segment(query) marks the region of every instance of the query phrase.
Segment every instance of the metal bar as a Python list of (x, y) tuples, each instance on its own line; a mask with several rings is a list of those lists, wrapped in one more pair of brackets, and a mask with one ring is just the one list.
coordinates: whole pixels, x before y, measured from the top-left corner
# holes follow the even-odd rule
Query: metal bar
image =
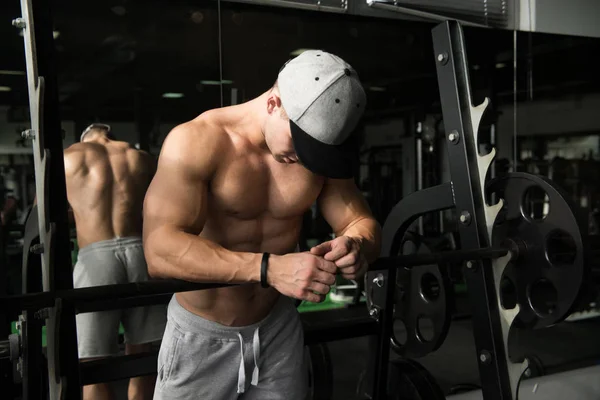
[(162, 304), (168, 304), (174, 293), (168, 293), (164, 294), (137, 296), (118, 299), (102, 300), (77, 303), (76, 312), (77, 314), (101, 311), (124, 309), (143, 306), (148, 306)]
[[(367, 0), (367, 3), (370, 7), (387, 11), (391, 11), (404, 14), (426, 19), (436, 21), (444, 21), (448, 19), (448, 16), (438, 15), (438, 14), (422, 11), (412, 9), (395, 5), (388, 4), (373, 0)], [(480, 24), (467, 21), (463, 20), (460, 20), (460, 23), (466, 26), (480, 27), (485, 28), (490, 28), (486, 25)]]
[[(309, 345), (377, 334), (377, 324), (373, 319), (366, 315), (366, 310), (362, 309), (362, 315), (351, 318), (343, 318), (339, 320), (332, 315), (343, 314), (349, 310), (322, 311), (312, 313), (300, 314), (303, 320), (305, 345)], [(158, 351), (140, 354), (118, 356), (92, 361), (80, 362), (81, 380), (83, 385), (120, 380), (137, 376), (150, 375), (156, 374)], [(306, 322), (319, 314), (325, 314), (323, 323)], [(327, 317), (331, 312), (333, 320)]]
[[(463, 218), (459, 226), (461, 248), (467, 250), (478, 249), (489, 245), (485, 215), (485, 208), (480, 181), (474, 135), (466, 55), (462, 38), (462, 33), (457, 22), (451, 21), (437, 25), (432, 32), (440, 95), (446, 134), (449, 140), (447, 147), (450, 170), (457, 211)], [(479, 364), (479, 370), (485, 399), (512, 399), (510, 380), (504, 348), (504, 344), (493, 271), (489, 258), (475, 263), (484, 267), (464, 270), (473, 313), (473, 329)]]
[(0, 150), (0, 155), (33, 155), (33, 152), (31, 148), (11, 147), (1, 147)]
[(309, 345), (326, 342), (342, 340), (352, 338), (378, 334), (378, 323), (368, 315), (365, 307), (354, 308), (339, 309), (315, 312), (309, 312), (300, 314), (304, 329), (304, 334), (305, 344)]
[[(416, 158), (417, 186), (417, 190), (423, 190), (423, 148), (422, 129), (419, 129), (418, 132), (419, 136), (416, 140)], [(418, 221), (418, 231), (419, 235), (424, 235), (424, 222), (422, 216)]]
[[(73, 288), (71, 265), (69, 232), (67, 222), (67, 206), (63, 156), (62, 130), (59, 110), (57, 76), (54, 53), (53, 22), (50, 2), (42, 0), (21, 0), (22, 18), (15, 25), (23, 29), (30, 109), (31, 129), (30, 134), (32, 138), (38, 207), (40, 242), (43, 247), (42, 262), (43, 287), (45, 291), (65, 290)], [(78, 359), (75, 319), (74, 311), (67, 305), (61, 310), (58, 303), (55, 308), (51, 309), (46, 323), (48, 344), (47, 349), (49, 389), (50, 400), (65, 398), (76, 400), (81, 398), (78, 368), (72, 368)], [(28, 386), (39, 385), (39, 382), (28, 381)]]
[(499, 258), (507, 255), (510, 250), (502, 247), (488, 247), (486, 248), (463, 250), (449, 251), (427, 254), (415, 254), (392, 257), (381, 257), (372, 264), (369, 269), (370, 271), (379, 270), (383, 270), (393, 268), (407, 268), (433, 264), (441, 264), (453, 262), (474, 261), (479, 260)]
[[(152, 281), (114, 285), (107, 285), (73, 289), (63, 291), (34, 293), (0, 298), (0, 306), (5, 309), (36, 310), (54, 306), (56, 299), (60, 299), (64, 302), (73, 304), (79, 312), (86, 312), (125, 308), (124, 306), (133, 307), (142, 305), (159, 304), (164, 301), (164, 295), (170, 295), (175, 292), (182, 292), (231, 286), (226, 284), (218, 284), (196, 283), (174, 280), (163, 280), (161, 281)], [(156, 302), (152, 301), (151, 297), (156, 298)]]
[(80, 361), (79, 366), (82, 385), (87, 385), (114, 381), (131, 378), (132, 377), (152, 375), (157, 373), (157, 365), (158, 351), (153, 352), (111, 357), (92, 361)]
[(319, 1), (315, 4), (303, 3), (291, 1), (277, 0), (225, 0), (231, 2), (252, 4), (281, 7), (286, 8), (291, 8), (304, 10), (317, 11), (329, 12), (334, 13), (346, 13), (348, 9), (347, 6), (347, 1), (340, 1), (341, 7), (322, 6)]

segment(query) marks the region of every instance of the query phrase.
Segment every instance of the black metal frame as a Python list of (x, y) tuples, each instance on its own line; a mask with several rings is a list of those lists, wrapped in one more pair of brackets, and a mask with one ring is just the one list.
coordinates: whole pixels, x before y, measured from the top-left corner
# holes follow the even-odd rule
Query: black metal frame
[[(69, 233), (67, 223), (66, 185), (64, 171), (62, 134), (59, 109), (56, 67), (54, 57), (52, 18), (50, 3), (42, 0), (21, 0), (22, 18), (18, 19), (15, 25), (23, 31), (27, 69), (31, 123), (31, 129), (27, 135), (33, 139), (33, 150), (35, 167), (38, 208), (43, 285), (44, 291), (67, 290), (73, 288), (71, 265)], [(55, 397), (76, 399), (80, 397), (79, 370), (69, 366), (78, 358), (74, 310), (68, 305), (61, 307), (58, 301), (48, 312), (46, 317), (48, 348), (48, 383), (52, 394), (51, 399)], [(34, 393), (39, 382), (27, 379), (23, 382), (26, 387), (25, 391), (30, 394)], [(26, 325), (36, 329), (25, 336), (30, 343), (37, 338), (39, 325), (32, 323)], [(33, 346), (29, 350), (37, 348)]]
[[(407, 196), (394, 207), (387, 218), (382, 231), (382, 241), (381, 257), (393, 257), (399, 254), (401, 240), (408, 229), (416, 219), (425, 214), (445, 210), (453, 207), (454, 203), (451, 183), (441, 185), (415, 192)], [(387, 399), (388, 374), (389, 370), (389, 357), (393, 325), (394, 299), (397, 271), (397, 265), (382, 273), (384, 284), (381, 288), (383, 301), (379, 306), (384, 312), (374, 314), (377, 318), (379, 327), (378, 335), (370, 339), (370, 346), (374, 351), (370, 361), (370, 366), (367, 370), (365, 390), (364, 396), (373, 399)], [(368, 272), (367, 279), (371, 279), (372, 273)]]
[[(36, 180), (42, 179), (41, 189), (40, 232), (45, 272), (44, 293), (31, 295), (29, 304), (27, 295), (3, 299), (3, 306), (24, 310), (39, 309), (41, 300), (47, 306), (48, 344), (48, 374), (51, 397), (80, 399), (80, 368), (72, 368), (79, 363), (76, 342), (75, 313), (93, 311), (164, 302), (174, 290), (195, 290), (223, 285), (192, 284), (172, 281), (113, 286), (108, 297), (104, 287), (73, 290), (64, 170), (56, 73), (53, 56), (52, 19), (49, 2), (41, 0), (22, 0), (23, 13), (29, 25), (25, 29), (33, 27), (34, 47), (25, 49), (34, 52), (34, 58), (29, 55), (28, 76), (30, 83), (30, 97), (40, 96), (30, 99), (32, 123), (39, 117), (39, 131), (34, 131), (38, 147), (44, 150), (38, 160), (42, 165), (36, 165)], [(459, 25), (455, 22), (446, 22), (433, 29), (434, 48), (437, 60), (437, 71), (446, 131), (456, 132), (458, 139), (448, 146), (452, 182), (417, 192), (407, 197), (395, 207), (383, 228), (382, 257), (398, 255), (399, 239), (420, 215), (455, 207), (461, 212), (469, 215), (468, 222), (459, 227), (462, 250), (474, 253), (490, 245), (486, 232), (483, 198), (478, 175), (477, 154), (473, 154), (474, 133), (470, 112), (470, 97), (466, 58)], [(475, 263), (482, 268), (471, 268), (466, 275), (473, 307), (474, 333), (478, 354), (485, 355), (485, 362), (480, 363), (480, 372), (485, 400), (510, 398), (511, 392), (493, 277), (489, 258)], [(393, 323), (393, 301), (397, 268), (390, 268), (385, 274), (385, 302), (376, 324), (363, 320), (349, 320), (339, 326), (321, 327), (318, 334), (308, 329), (306, 338), (321, 341), (377, 333), (373, 341), (376, 351), (372, 360), (370, 398), (386, 399), (390, 342)], [(103, 363), (85, 366), (84, 380), (90, 382), (89, 372)], [(39, 386), (39, 382), (28, 381), (29, 393), (37, 393), (33, 385)], [(37, 327), (30, 337), (38, 338)], [(127, 359), (148, 360), (140, 356)], [(358, 331), (349, 333), (351, 326)]]
[[(304, 340), (306, 346), (334, 341), (377, 334), (378, 324), (367, 315), (365, 309), (361, 307), (360, 309), (353, 308), (306, 313), (301, 314), (301, 318), (304, 329)], [(130, 377), (155, 374), (156, 372), (158, 351), (133, 355), (125, 355), (92, 361), (80, 362), (81, 379), (83, 385), (125, 379)]]
[[(490, 246), (485, 215), (485, 202), (479, 178), (477, 144), (472, 142), (476, 139), (471, 112), (471, 102), (467, 58), (460, 25), (455, 21), (449, 21), (436, 26), (432, 31), (440, 96), (446, 134), (449, 139), (447, 147), (455, 203), (458, 213), (466, 216), (465, 223), (459, 223), (459, 229), (461, 248), (466, 250)], [(504, 341), (501, 325), (493, 272), (490, 258), (475, 262), (475, 268), (464, 269), (473, 313), (473, 329), (479, 364), (479, 370), (485, 400), (512, 398)]]
[[(397, 256), (402, 238), (413, 221), (423, 214), (453, 208), (464, 218), (459, 225), (461, 251), (447, 253), (461, 260), (469, 259), (471, 268), (464, 268), (473, 310), (473, 329), (479, 362), (479, 370), (485, 399), (512, 399), (512, 395), (504, 342), (491, 259), (504, 256), (508, 250), (491, 248), (484, 211), (486, 206), (480, 181), (475, 127), (472, 119), (469, 81), (466, 55), (460, 25), (455, 21), (448, 21), (436, 26), (432, 31), (440, 95), (446, 133), (448, 137), (448, 155), (452, 181), (411, 194), (398, 203), (386, 220), (383, 230), (382, 259), (371, 268), (367, 279), (371, 279), (374, 271), (380, 270), (379, 279), (385, 283), (374, 290), (375, 309), (372, 315), (378, 319), (379, 334), (371, 343), (374, 353), (368, 377), (369, 381), (366, 396), (373, 399), (385, 399), (387, 395), (390, 341), (392, 336), (394, 295), (397, 269), (392, 265), (393, 257)], [(432, 262), (439, 261), (441, 254), (429, 256)], [(427, 258), (417, 254), (414, 258), (419, 263)], [(411, 261), (410, 256), (401, 260)]]

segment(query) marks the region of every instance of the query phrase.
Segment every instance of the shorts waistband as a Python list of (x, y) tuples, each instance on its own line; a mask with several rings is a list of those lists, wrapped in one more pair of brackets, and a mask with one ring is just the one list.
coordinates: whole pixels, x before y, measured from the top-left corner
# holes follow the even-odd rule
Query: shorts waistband
[(143, 244), (141, 237), (137, 236), (132, 236), (130, 237), (117, 237), (110, 239), (105, 240), (92, 243), (84, 247), (79, 249), (78, 254), (84, 254), (91, 251), (100, 250), (117, 250), (126, 247), (134, 246)]
[(173, 322), (181, 328), (192, 332), (205, 333), (211, 333), (222, 338), (239, 340), (238, 338), (240, 333), (244, 338), (251, 338), (254, 334), (255, 330), (260, 327), (261, 332), (266, 332), (271, 327), (286, 323), (287, 319), (291, 317), (290, 313), (297, 312), (291, 299), (285, 296), (280, 296), (268, 315), (260, 321), (251, 325), (241, 326), (228, 326), (206, 319), (187, 310), (178, 303), (174, 294), (168, 306), (168, 319)]

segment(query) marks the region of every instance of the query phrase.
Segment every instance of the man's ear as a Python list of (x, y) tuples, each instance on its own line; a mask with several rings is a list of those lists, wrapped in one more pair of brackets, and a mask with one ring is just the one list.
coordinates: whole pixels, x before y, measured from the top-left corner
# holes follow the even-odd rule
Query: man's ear
[(279, 110), (282, 106), (281, 100), (279, 96), (279, 92), (277, 88), (276, 87), (271, 90), (267, 99), (267, 110), (269, 114), (272, 114), (274, 110)]

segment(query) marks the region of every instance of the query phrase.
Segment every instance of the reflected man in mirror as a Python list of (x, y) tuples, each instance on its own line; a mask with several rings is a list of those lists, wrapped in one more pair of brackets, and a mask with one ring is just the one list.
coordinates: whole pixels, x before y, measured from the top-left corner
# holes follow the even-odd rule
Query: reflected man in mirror
[[(65, 150), (64, 159), (68, 201), (75, 221), (79, 251), (73, 274), (74, 288), (141, 282), (149, 279), (142, 243), (142, 208), (144, 196), (155, 171), (155, 159), (147, 153), (136, 149), (125, 142), (116, 140), (107, 124), (92, 124), (83, 131), (80, 140)], [(76, 318), (79, 356), (82, 361), (112, 356), (119, 352), (118, 336), (121, 323), (124, 329), (126, 355), (150, 351), (152, 344), (162, 338), (166, 321), (166, 306), (154, 306), (78, 314)], [(128, 399), (152, 399), (155, 376), (133, 377), (129, 382)], [(113, 396), (109, 384), (96, 384), (83, 387), (84, 399), (109, 399)]]

